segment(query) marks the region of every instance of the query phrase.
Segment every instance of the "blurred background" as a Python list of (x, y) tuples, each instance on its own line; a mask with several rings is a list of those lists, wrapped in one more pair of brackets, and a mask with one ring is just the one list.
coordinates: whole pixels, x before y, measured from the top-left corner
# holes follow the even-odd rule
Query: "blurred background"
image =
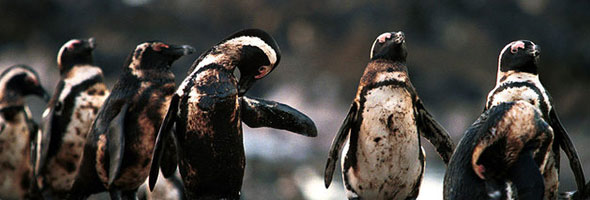
[[(308, 114), (315, 122), (319, 131), (318, 138), (308, 138), (278, 130), (245, 128), (245, 147), (247, 154), (246, 174), (242, 191), (244, 199), (344, 199), (344, 193), (339, 170), (329, 190), (323, 187), (323, 171), (330, 143), (346, 114), (357, 89), (358, 82), (368, 61), (370, 47), (375, 38), (383, 32), (403, 30), (406, 34), (409, 52), (408, 63), (411, 80), (431, 113), (449, 131), (455, 142), (459, 141), (464, 131), (481, 113), (489, 90), (494, 87), (497, 68), (497, 57), (502, 47), (513, 40), (528, 39), (541, 46), (540, 79), (552, 95), (562, 121), (576, 145), (587, 175), (590, 171), (590, 138), (586, 132), (590, 130), (590, 78), (590, 1), (528, 0), (506, 1), (479, 0), (371, 1), (311, 0), (294, 1), (278, 0), (231, 0), (209, 1), (177, 0), (111, 0), (89, 1), (63, 0), (0, 0), (0, 65), (2, 69), (15, 64), (28, 64), (41, 73), (43, 85), (52, 92), (57, 84), (56, 54), (62, 44), (73, 38), (95, 37), (98, 45), (94, 55), (96, 64), (102, 67), (110, 87), (117, 80), (126, 57), (139, 42), (156, 39), (175, 44), (190, 44), (201, 53), (228, 35), (240, 29), (254, 27), (264, 29), (276, 38), (282, 51), (282, 59), (278, 68), (267, 78), (260, 81), (249, 91), (248, 95), (286, 103)], [(445, 168), (429, 142), (423, 142), (427, 155), (427, 168), (419, 199), (442, 199), (442, 179)], [(177, 82), (182, 81), (190, 65), (199, 56), (197, 54), (181, 58), (173, 66)], [(561, 191), (574, 190), (576, 185), (562, 153)], [(45, 106), (41, 100), (30, 97), (29, 102), (38, 121)]]

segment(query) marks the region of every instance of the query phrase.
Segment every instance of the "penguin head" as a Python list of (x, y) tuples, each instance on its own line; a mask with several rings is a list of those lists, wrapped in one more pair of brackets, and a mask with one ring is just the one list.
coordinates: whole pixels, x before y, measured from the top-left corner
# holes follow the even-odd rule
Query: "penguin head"
[(370, 59), (373, 60), (378, 59), (382, 59), (401, 62), (406, 62), (407, 52), (404, 32), (398, 31), (400, 32), (387, 32), (382, 34), (377, 37), (372, 46), (371, 50)]
[(129, 56), (126, 63), (127, 69), (132, 70), (149, 70), (153, 69), (168, 70), (174, 61), (185, 55), (191, 54), (195, 52), (194, 48), (188, 45), (175, 45), (169, 44), (159, 41), (147, 41), (149, 42), (144, 42), (138, 45)]
[(236, 66), (239, 70), (240, 76), (238, 83), (238, 92), (240, 96), (246, 93), (249, 88), (258, 80), (266, 76), (276, 68), (280, 61), (281, 53), (277, 43), (271, 35), (264, 31), (259, 29), (246, 29), (235, 33), (224, 39), (221, 43), (217, 45), (220, 48), (234, 48), (238, 49), (237, 61)]
[(541, 51), (539, 46), (528, 40), (518, 40), (510, 43), (505, 46), (502, 50), (500, 54), (498, 63), (500, 72), (505, 72), (513, 70), (519, 72), (525, 72), (537, 75), (537, 64), (539, 57)]
[(67, 72), (70, 69), (75, 65), (80, 64), (93, 64), (92, 52), (96, 46), (94, 38), (90, 38), (86, 40), (77, 39), (73, 39), (65, 43), (60, 49), (58, 53), (57, 58), (58, 67), (61, 73)]
[(25, 65), (16, 65), (11, 67), (10, 67), (0, 74), (0, 86), (3, 92), (5, 92), (1, 95), (7, 95), (8, 93), (11, 95), (22, 96), (35, 95), (40, 97), (47, 101), (49, 100), (50, 96), (42, 86), (40, 82), (39, 74), (30, 67)]

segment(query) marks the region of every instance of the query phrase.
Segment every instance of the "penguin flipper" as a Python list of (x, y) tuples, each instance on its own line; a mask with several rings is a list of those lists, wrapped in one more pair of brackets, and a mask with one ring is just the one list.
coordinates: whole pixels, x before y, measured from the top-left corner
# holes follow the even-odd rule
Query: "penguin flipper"
[[(162, 173), (165, 178), (168, 178), (174, 175), (174, 171), (175, 172), (177, 167), (178, 159), (176, 148), (176, 139), (174, 134), (169, 134), (167, 140), (163, 144), (167, 146), (163, 149), (163, 155), (161, 156), (160, 167)], [(172, 128), (173, 131), (176, 128)]]
[[(154, 151), (152, 155), (152, 163), (150, 168), (149, 179), (149, 190), (153, 191), (158, 178), (162, 156), (166, 151), (166, 143), (170, 143), (169, 136), (176, 119), (176, 114), (178, 109), (179, 97), (176, 93), (172, 98), (167, 112), (163, 120), (159, 130), (156, 136), (156, 142), (154, 147)], [(167, 172), (162, 171), (166, 174)], [(173, 167), (176, 169), (176, 166)]]
[(124, 153), (125, 145), (125, 139), (124, 126), (125, 116), (127, 112), (130, 105), (126, 102), (121, 108), (119, 112), (113, 119), (110, 123), (106, 133), (107, 137), (107, 146), (109, 157), (109, 164), (108, 181), (107, 185), (110, 186), (119, 175), (121, 165)]
[[(38, 132), (34, 146), (35, 155), (33, 169), (33, 176), (36, 181), (41, 171), (45, 164), (48, 155), (51, 139), (52, 125), (56, 114), (55, 109), (52, 105), (46, 112), (43, 121), (42, 128), (42, 132)], [(40, 185), (37, 186), (41, 187)]]
[(448, 164), (455, 148), (455, 145), (448, 133), (437, 121), (433, 119), (432, 115), (426, 110), (421, 100), (417, 100), (415, 105), (417, 109), (418, 117), (418, 125), (420, 134), (429, 141), (433, 145), (445, 164)]
[(263, 127), (267, 127), (284, 130), (299, 134), (306, 136), (313, 137), (317, 136), (317, 129), (313, 121), (309, 117), (297, 110), (287, 105), (273, 101), (243, 96), (240, 99), (241, 118), (244, 123), (250, 127), (254, 128)]
[(353, 124), (355, 123), (357, 116), (358, 108), (358, 104), (354, 101), (349, 111), (333, 141), (331, 145), (325, 169), (324, 175), (325, 181), (325, 187), (328, 188), (331, 183), (337, 160), (338, 160), (342, 150)]
[[(563, 150), (568, 158), (573, 173), (576, 181), (578, 191), (584, 191), (585, 183), (585, 178), (578, 154), (574, 145), (572, 141), (559, 119), (556, 113), (555, 109), (551, 109), (549, 113), (550, 122), (549, 122), (554, 131), (555, 138), (559, 143), (559, 145)], [(579, 195), (585, 195), (582, 193), (576, 193)]]

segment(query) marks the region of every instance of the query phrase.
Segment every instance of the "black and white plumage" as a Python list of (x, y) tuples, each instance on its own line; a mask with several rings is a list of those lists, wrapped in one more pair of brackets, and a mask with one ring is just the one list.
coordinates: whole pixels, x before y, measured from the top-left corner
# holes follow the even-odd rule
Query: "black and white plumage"
[(25, 104), (24, 97), (30, 95), (36, 95), (47, 100), (49, 96), (40, 84), (40, 80), (38, 74), (30, 67), (23, 65), (15, 65), (5, 70), (0, 76), (0, 199), (7, 199), (5, 200), (32, 198), (31, 194), (33, 185), (32, 172), (33, 168), (31, 146), (38, 131), (37, 124), (33, 121), (30, 110)]
[(126, 199), (134, 199), (138, 188), (147, 178), (157, 131), (164, 116), (172, 95), (175, 90), (174, 74), (170, 70), (172, 63), (182, 56), (193, 53), (194, 49), (188, 45), (178, 46), (172, 45), (157, 41), (140, 43), (131, 53), (124, 67), (124, 71), (115, 85), (112, 91), (99, 111), (88, 135), (80, 168), (70, 195), (69, 199), (78, 199), (85, 198), (91, 194), (108, 190), (112, 198), (117, 199), (122, 196)]
[[(552, 180), (547, 182), (546, 189), (551, 190), (549, 199), (554, 199), (557, 195), (559, 180), (558, 181), (560, 146), (566, 154), (569, 160), (579, 191), (583, 191), (585, 180), (583, 170), (575, 148), (568, 134), (559, 119), (553, 104), (551, 97), (539, 80), (538, 69), (538, 63), (540, 52), (539, 46), (528, 40), (520, 40), (509, 43), (505, 46), (500, 53), (498, 61), (498, 70), (496, 86), (489, 92), (485, 110), (504, 102), (510, 102), (520, 100), (527, 101), (539, 109), (543, 118), (553, 129), (555, 135), (555, 139), (552, 149), (552, 156), (548, 157), (552, 172), (550, 177), (545, 178)], [(581, 195), (577, 197), (583, 198)]]
[(349, 199), (409, 199), (417, 197), (419, 188), (424, 172), (425, 158), (421, 145), (420, 136), (425, 137), (433, 144), (446, 164), (453, 153), (454, 145), (448, 134), (441, 125), (434, 120), (432, 116), (425, 108), (410, 80), (405, 63), (407, 55), (404, 33), (400, 32), (382, 33), (375, 41), (371, 50), (371, 60), (367, 66), (361, 79), (356, 96), (346, 117), (339, 131), (333, 140), (325, 170), (325, 180), (326, 188), (330, 185), (337, 161), (342, 151), (342, 169), (345, 188)]
[[(315, 136), (317, 131), (311, 120), (301, 113), (287, 106), (273, 102), (242, 97), (255, 81), (268, 75), (280, 62), (280, 51), (274, 39), (267, 33), (258, 29), (246, 29), (231, 35), (204, 53), (194, 63), (190, 72), (173, 97), (168, 112), (159, 132), (150, 177), (150, 187), (153, 188), (158, 174), (158, 169), (175, 168), (176, 163), (162, 162), (162, 155), (167, 151), (166, 144), (172, 142), (178, 151), (179, 166), (188, 199), (239, 199), (245, 164), (245, 158), (241, 122), (245, 116), (244, 122), (253, 126), (267, 126), (294, 131), (304, 135)], [(239, 82), (233, 74), (236, 68), (241, 72)], [(174, 135), (169, 132), (175, 124)], [(249, 116), (242, 115), (242, 112), (249, 112)], [(273, 119), (267, 115), (280, 116)], [(301, 128), (293, 128), (289, 126), (297, 126)]]
[(92, 52), (95, 47), (94, 38), (86, 40), (73, 39), (64, 44), (59, 51), (57, 59), (61, 77), (54, 94), (44, 114), (43, 133), (36, 147), (38, 156), (35, 168), (35, 175), (43, 194), (47, 198), (53, 197), (60, 198), (65, 198), (65, 194), (71, 189), (81, 161), (87, 134), (99, 110), (109, 93), (104, 81), (102, 70), (93, 64)]
[(552, 128), (546, 122), (538, 108), (527, 101), (517, 101), (500, 103), (488, 109), (468, 128), (456, 149), (448, 166), (444, 181), (444, 199), (449, 200), (492, 199), (516, 199), (525, 200), (548, 199), (556, 199), (550, 191), (545, 189), (551, 181), (544, 177), (554, 176), (552, 169), (552, 163), (547, 158), (551, 156), (552, 144), (554, 137)]

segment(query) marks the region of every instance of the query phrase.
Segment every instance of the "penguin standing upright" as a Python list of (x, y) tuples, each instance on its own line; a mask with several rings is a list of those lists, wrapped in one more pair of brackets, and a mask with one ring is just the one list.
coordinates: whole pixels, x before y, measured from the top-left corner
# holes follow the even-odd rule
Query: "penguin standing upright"
[[(552, 172), (545, 177), (545, 187), (549, 195), (547, 198), (552, 199), (557, 198), (559, 180), (558, 180), (560, 148), (564, 150), (569, 160), (576, 182), (579, 191), (584, 191), (585, 177), (576, 150), (568, 134), (562, 125), (555, 110), (551, 97), (540, 82), (538, 74), (538, 63), (540, 52), (539, 46), (528, 40), (518, 40), (508, 44), (501, 50), (498, 61), (498, 69), (496, 86), (489, 92), (485, 109), (487, 109), (504, 102), (510, 102), (520, 100), (528, 101), (539, 109), (543, 118), (553, 129), (555, 136), (551, 154), (548, 158), (547, 170)], [(583, 193), (577, 193), (576, 198), (585, 198)]]
[(124, 72), (120, 77), (104, 104), (99, 111), (88, 135), (80, 168), (76, 178), (69, 199), (82, 199), (92, 194), (108, 190), (112, 199), (118, 199), (122, 196), (126, 199), (135, 199), (137, 189), (147, 178), (157, 131), (164, 116), (172, 95), (175, 90), (174, 74), (170, 70), (171, 64), (182, 56), (193, 53), (194, 49), (188, 45), (178, 46), (172, 45), (157, 41), (140, 43), (129, 56), (124, 67)]
[(545, 177), (551, 176), (549, 157), (554, 136), (552, 128), (545, 122), (538, 108), (526, 101), (519, 100), (514, 102), (504, 102), (493, 106), (485, 111), (467, 130), (453, 154), (444, 178), (444, 200), (503, 199), (535, 200), (542, 199), (557, 199), (546, 188), (546, 182)]
[(425, 161), (424, 153), (421, 147), (420, 134), (433, 144), (445, 163), (448, 163), (454, 149), (454, 145), (447, 132), (432, 117), (425, 108), (410, 80), (405, 63), (407, 54), (405, 39), (403, 32), (382, 33), (374, 42), (371, 51), (370, 60), (361, 79), (357, 94), (345, 119), (331, 146), (325, 172), (325, 180), (326, 188), (330, 185), (337, 160), (344, 144), (342, 167), (344, 184), (347, 191), (346, 196), (350, 199), (413, 199), (417, 197), (421, 181), (424, 173)]
[(30, 95), (36, 95), (48, 100), (49, 96), (40, 84), (40, 80), (38, 74), (30, 67), (23, 65), (15, 65), (5, 70), (0, 76), (0, 199), (6, 200), (31, 198), (30, 194), (33, 182), (32, 177), (31, 146), (38, 131), (37, 124), (33, 121), (30, 110), (25, 104), (24, 97)]
[[(267, 33), (258, 29), (246, 29), (231, 35), (200, 56), (193, 65), (188, 76), (183, 82), (173, 97), (168, 112), (159, 132), (150, 177), (150, 187), (153, 188), (158, 171), (158, 166), (168, 164), (159, 162), (170, 134), (172, 127), (176, 124), (176, 128), (173, 134), (179, 157), (179, 167), (185, 188), (187, 199), (239, 199), (245, 164), (245, 158), (241, 122), (241, 117), (245, 117), (254, 126), (260, 125), (265, 126), (270, 124), (266, 116), (279, 113), (289, 116), (281, 119), (293, 119), (281, 124), (280, 119), (270, 119), (289, 131), (290, 124), (300, 122), (305, 124), (310, 122), (307, 118), (282, 105), (269, 106), (271, 102), (247, 98), (239, 99), (251, 86), (255, 81), (268, 75), (278, 64), (280, 60), (280, 51), (274, 39)], [(313, 129), (306, 125), (299, 133), (312, 136), (316, 135), (315, 128), (312, 122)], [(232, 74), (237, 67), (240, 71), (239, 82)], [(242, 111), (251, 112), (248, 116), (242, 115)], [(262, 105), (253, 105), (260, 101)]]
[(61, 79), (58, 84), (55, 92), (44, 114), (43, 134), (37, 148), (39, 150), (37, 163), (35, 167), (35, 172), (37, 180), (45, 198), (55, 197), (63, 199), (72, 186), (79, 167), (88, 131), (98, 112), (109, 92), (104, 82), (102, 70), (93, 64), (92, 52), (95, 47), (94, 38), (86, 40), (74, 39), (64, 44), (59, 51), (57, 61)]

